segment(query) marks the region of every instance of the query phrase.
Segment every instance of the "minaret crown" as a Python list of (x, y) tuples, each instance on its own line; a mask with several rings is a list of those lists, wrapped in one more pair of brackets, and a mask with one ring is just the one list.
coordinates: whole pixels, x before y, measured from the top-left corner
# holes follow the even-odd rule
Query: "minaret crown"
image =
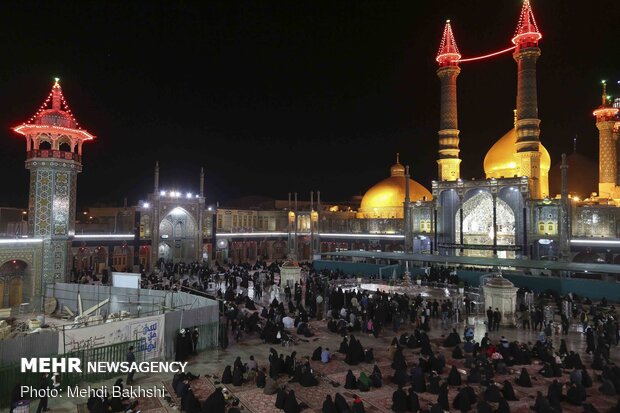
[(461, 55), (457, 46), (452, 29), (451, 28), (450, 20), (447, 20), (444, 29), (438, 52), (436, 59), (440, 66), (454, 66), (458, 65), (458, 61), (461, 59)]
[(528, 47), (537, 47), (538, 42), (542, 37), (537, 25), (529, 0), (524, 0), (518, 24), (513, 38), (512, 39), (512, 43), (516, 45), (518, 49)]

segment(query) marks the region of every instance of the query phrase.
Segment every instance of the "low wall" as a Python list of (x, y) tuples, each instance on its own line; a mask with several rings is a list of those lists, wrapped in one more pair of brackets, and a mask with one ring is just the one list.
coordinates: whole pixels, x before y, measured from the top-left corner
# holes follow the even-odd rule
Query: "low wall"
[(370, 277), (374, 278), (379, 276), (380, 271), (384, 279), (390, 278), (395, 270), (398, 276), (402, 276), (404, 271), (402, 267), (396, 264), (394, 265), (386, 265), (366, 263), (361, 263), (345, 261), (315, 260), (313, 263), (313, 267), (318, 271), (326, 269), (333, 271), (340, 270), (347, 274), (364, 277)]
[[(613, 281), (592, 280), (577, 278), (563, 278), (548, 276), (525, 275), (520, 273), (507, 271), (502, 274), (517, 287), (526, 287), (536, 292), (543, 292), (547, 290), (557, 291), (562, 295), (573, 293), (596, 300), (600, 300), (604, 297), (613, 302), (620, 302), (620, 283)], [(384, 280), (390, 278), (395, 267), (398, 276), (402, 276), (404, 272), (404, 267), (395, 265), (387, 266), (377, 264), (361, 263), (342, 261), (317, 260), (313, 262), (314, 268), (318, 270), (324, 269), (333, 270), (339, 269), (348, 274), (359, 275), (365, 277), (373, 277), (379, 274), (379, 268), (384, 268), (382, 272)], [(491, 275), (490, 272), (467, 270), (457, 270), (458, 277), (473, 287), (479, 287), (481, 277)], [(424, 268), (410, 266), (411, 279), (415, 279), (417, 275), (424, 273)]]

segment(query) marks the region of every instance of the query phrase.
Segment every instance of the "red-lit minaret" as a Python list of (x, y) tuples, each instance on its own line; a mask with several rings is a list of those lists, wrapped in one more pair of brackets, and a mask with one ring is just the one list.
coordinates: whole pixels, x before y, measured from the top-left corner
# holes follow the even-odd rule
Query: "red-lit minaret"
[(530, 196), (535, 199), (539, 199), (543, 196), (541, 188), (540, 173), (540, 120), (538, 116), (536, 70), (536, 63), (541, 53), (537, 42), (543, 37), (538, 29), (529, 0), (524, 0), (518, 25), (512, 41), (516, 47), (513, 56), (518, 65), (517, 108), (516, 133), (516, 151), (520, 161), (520, 175), (529, 177)]
[(35, 280), (34, 292), (40, 292), (45, 282), (64, 281), (71, 268), (71, 245), (75, 230), (75, 216), (77, 175), (82, 169), (81, 155), (83, 142), (94, 139), (93, 135), (80, 128), (64, 97), (59, 83), (59, 79), (55, 79), (51, 92), (36, 113), (26, 122), (12, 129), (26, 138), (26, 168), (30, 170), (29, 213), (29, 237), (43, 239), (43, 280)]
[(460, 70), (458, 62), (461, 57), (450, 24), (450, 20), (447, 19), (436, 60), (439, 65), (437, 73), (441, 83), (441, 97), (439, 138), (438, 180), (443, 181), (453, 181), (460, 178), (459, 137), (457, 109), (457, 88), (456, 83)]
[(619, 109), (609, 104), (609, 98), (606, 93), (606, 82), (603, 80), (603, 91), (601, 99), (601, 105), (592, 113), (596, 118), (596, 125), (599, 131), (599, 180), (598, 189), (600, 198), (612, 198), (616, 187), (617, 171), (617, 152), (616, 147), (618, 138), (614, 138), (614, 126), (617, 120)]

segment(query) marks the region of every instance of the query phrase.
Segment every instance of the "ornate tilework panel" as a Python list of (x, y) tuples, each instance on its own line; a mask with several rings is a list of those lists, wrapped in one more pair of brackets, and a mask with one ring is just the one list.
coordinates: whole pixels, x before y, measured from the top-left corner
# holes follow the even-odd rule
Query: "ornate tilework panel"
[(53, 178), (52, 171), (46, 170), (38, 170), (32, 172), (36, 175), (35, 203), (34, 226), (34, 235), (43, 237), (51, 235), (52, 221), (52, 196)]
[(70, 172), (62, 171), (57, 171), (54, 173), (53, 208), (53, 235), (58, 236), (67, 235), (70, 210), (70, 205), (72, 202), (70, 190)]

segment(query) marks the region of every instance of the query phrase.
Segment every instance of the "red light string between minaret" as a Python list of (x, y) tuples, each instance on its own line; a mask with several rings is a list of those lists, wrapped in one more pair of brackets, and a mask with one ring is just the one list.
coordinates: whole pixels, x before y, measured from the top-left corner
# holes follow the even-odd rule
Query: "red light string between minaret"
[(508, 52), (515, 49), (516, 47), (517, 46), (513, 46), (506, 49), (480, 56), (470, 58), (460, 59), (458, 61), (459, 63), (464, 62), (479, 60), (492, 57), (498, 55)]

